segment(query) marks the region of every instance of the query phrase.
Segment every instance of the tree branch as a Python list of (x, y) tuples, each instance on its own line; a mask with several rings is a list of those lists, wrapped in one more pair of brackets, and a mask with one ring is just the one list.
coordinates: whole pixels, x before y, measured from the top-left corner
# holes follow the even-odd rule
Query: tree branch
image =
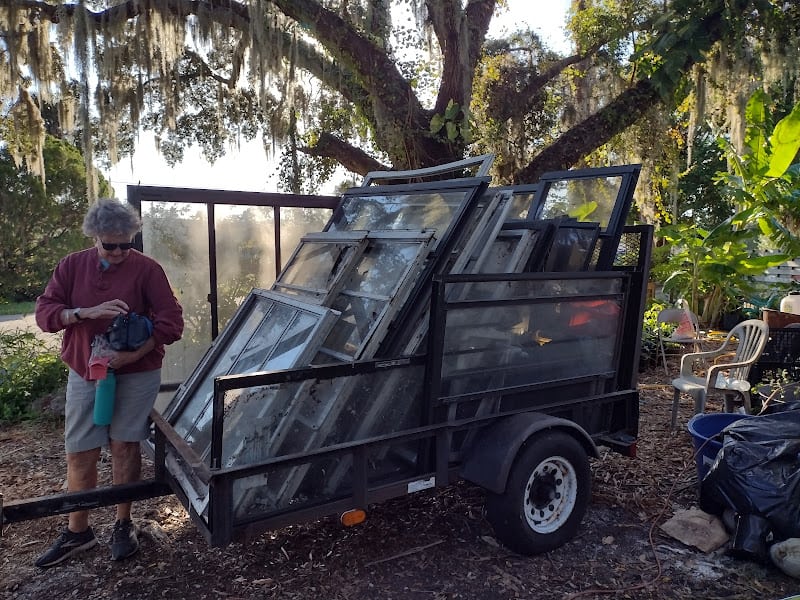
[[(381, 146), (396, 148), (395, 156), (405, 156), (407, 149), (417, 146), (420, 132), (427, 132), (429, 117), (410, 85), (403, 77), (389, 55), (336, 13), (325, 8), (316, 0), (269, 0), (277, 9), (304, 29), (335, 59), (330, 61), (309, 44), (273, 27), (267, 21), (262, 26), (268, 28), (267, 34), (284, 37), (284, 59), (292, 49), (302, 49), (300, 58), (311, 73), (359, 107), (362, 114), (370, 121)], [(85, 17), (99, 29), (121, 24), (153, 9), (170, 18), (185, 18), (191, 15), (201, 15), (207, 20), (244, 32), (250, 29), (251, 15), (247, 5), (230, 0), (163, 0), (153, 3), (128, 0), (102, 10), (89, 11), (76, 4), (55, 5), (37, 0), (18, 0), (16, 9), (56, 22), (65, 15), (72, 18), (84, 10)], [(418, 156), (420, 152), (410, 152), (411, 156)], [(429, 160), (429, 156), (422, 156), (421, 161)]]
[(62, 15), (74, 17), (76, 12), (83, 11), (86, 17), (98, 27), (104, 28), (110, 25), (117, 25), (139, 16), (150, 9), (169, 14), (173, 17), (185, 17), (189, 15), (196, 15), (200, 10), (208, 19), (239, 29), (247, 30), (250, 20), (249, 11), (246, 6), (238, 2), (222, 0), (199, 1), (195, 0), (162, 0), (152, 3), (144, 3), (137, 0), (130, 0), (96, 11), (85, 9), (82, 5), (65, 3), (52, 4), (38, 0), (16, 0), (13, 7), (19, 10), (29, 11), (55, 23), (59, 22)]
[(232, 87), (234, 82), (230, 79), (216, 74), (209, 66), (202, 57), (195, 52), (188, 49), (185, 49), (185, 54), (189, 57), (194, 59), (199, 64), (199, 71), (198, 75), (204, 77), (208, 77), (227, 87)]
[(553, 62), (542, 72), (531, 78), (519, 92), (520, 95), (535, 95), (548, 82), (555, 78), (568, 67), (583, 61), (592, 56), (603, 44), (598, 44), (587, 51), (569, 56)]
[(360, 149), (329, 133), (322, 133), (315, 146), (298, 148), (298, 150), (310, 156), (334, 159), (350, 171), (365, 176), (369, 171), (386, 170), (391, 168), (381, 163)]
[[(351, 26), (334, 13), (323, 8), (318, 2), (307, 0), (287, 2), (276, 0), (272, 3), (286, 15), (311, 31), (334, 57), (342, 49), (342, 57), (351, 57), (358, 73), (368, 73), (382, 81), (392, 77), (393, 86), (401, 85), (407, 88), (407, 97), (416, 98), (408, 84), (385, 53), (370, 43)], [(137, 0), (127, 1), (99, 11), (86, 10), (86, 17), (98, 27), (120, 24), (141, 15), (149, 8), (174, 18), (202, 14), (209, 20), (245, 32), (249, 29), (251, 19), (248, 7), (238, 2), (221, 0), (200, 1), (196, 0), (162, 0), (148, 5)], [(325, 60), (306, 43), (292, 39), (291, 35), (265, 24), (268, 34), (282, 36), (284, 43), (281, 48), (289, 49), (296, 45), (304, 50), (305, 63), (313, 74), (351, 101), (363, 101), (367, 94), (359, 93), (351, 73), (348, 77), (340, 66)], [(19, 0), (15, 6), (19, 11), (29, 11), (55, 23), (64, 15), (74, 17), (80, 6), (76, 4), (55, 5), (37, 0)], [(375, 86), (372, 91), (396, 114), (403, 112), (423, 112), (421, 105), (410, 108), (407, 102), (402, 102), (394, 95), (380, 93), (386, 86)], [(229, 81), (214, 78), (227, 85)]]
[(637, 121), (642, 115), (660, 100), (659, 93), (649, 80), (641, 80), (637, 84), (625, 91), (609, 104), (563, 134), (553, 143), (540, 152), (532, 161), (514, 176), (515, 183), (528, 183), (537, 181), (543, 173), (550, 171), (565, 170), (576, 164), (579, 160)]
[(427, 120), (422, 106), (410, 85), (403, 77), (396, 65), (385, 51), (371, 42), (356, 29), (333, 12), (322, 7), (319, 2), (311, 0), (271, 0), (281, 11), (311, 33), (315, 39), (324, 46), (329, 53), (345, 65), (352, 65), (352, 72), (366, 92), (385, 108), (378, 112), (395, 122), (417, 130), (427, 128)]
[(526, 166), (514, 176), (515, 182), (534, 182), (546, 171), (568, 169), (593, 150), (604, 144), (642, 117), (644, 113), (661, 100), (660, 86), (663, 92), (671, 93), (674, 89), (677, 70), (685, 72), (701, 58), (701, 51), (706, 51), (722, 38), (726, 30), (722, 13), (723, 9), (721, 5), (699, 18), (695, 15), (685, 15), (685, 21), (696, 19), (696, 27), (692, 29), (677, 28), (689, 37), (699, 31), (705, 35), (690, 53), (685, 51), (687, 41), (669, 32), (663, 34), (662, 39), (653, 44), (664, 55), (678, 51), (677, 56), (683, 56), (683, 62), (677, 66), (671, 65), (669, 69), (662, 67), (647, 79), (642, 79), (620, 94), (607, 105), (559, 137), (556, 141), (541, 152)]
[[(314, 46), (298, 39), (295, 43), (295, 55), (298, 66), (314, 76), (331, 89), (341, 94), (344, 99), (354, 104), (365, 118), (374, 126), (374, 121), (370, 116), (371, 101), (368, 94), (364, 89), (354, 78), (351, 72), (341, 68), (340, 63), (331, 60), (316, 50)], [(282, 33), (286, 38), (283, 48), (291, 48), (290, 35), (286, 33)]]

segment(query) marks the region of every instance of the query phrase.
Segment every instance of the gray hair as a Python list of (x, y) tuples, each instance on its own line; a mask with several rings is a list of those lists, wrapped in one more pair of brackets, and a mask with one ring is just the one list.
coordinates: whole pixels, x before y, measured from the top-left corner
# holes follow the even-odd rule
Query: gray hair
[(82, 229), (83, 233), (91, 237), (128, 235), (132, 237), (141, 230), (142, 223), (140, 217), (134, 209), (129, 205), (112, 198), (100, 198), (90, 206), (84, 218)]

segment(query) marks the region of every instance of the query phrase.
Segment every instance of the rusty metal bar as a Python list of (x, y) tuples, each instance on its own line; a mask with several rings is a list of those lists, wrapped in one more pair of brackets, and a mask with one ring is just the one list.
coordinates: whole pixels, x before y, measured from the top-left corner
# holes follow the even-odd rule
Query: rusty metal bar
[(153, 480), (145, 480), (137, 482), (109, 486), (82, 491), (64, 493), (4, 503), (0, 515), (0, 525), (21, 521), (85, 510), (127, 502), (153, 498), (172, 494), (171, 488), (165, 483)]

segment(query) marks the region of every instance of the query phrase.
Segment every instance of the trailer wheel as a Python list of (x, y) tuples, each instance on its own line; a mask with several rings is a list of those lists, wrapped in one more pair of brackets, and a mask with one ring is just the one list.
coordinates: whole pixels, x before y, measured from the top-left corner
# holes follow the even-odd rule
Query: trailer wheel
[(511, 550), (524, 555), (544, 553), (561, 546), (574, 536), (589, 503), (591, 484), (591, 476), (587, 453), (575, 438), (563, 432), (549, 431), (528, 440), (512, 466), (504, 494), (489, 493), (486, 502), (487, 518), (492, 526), (498, 539)]

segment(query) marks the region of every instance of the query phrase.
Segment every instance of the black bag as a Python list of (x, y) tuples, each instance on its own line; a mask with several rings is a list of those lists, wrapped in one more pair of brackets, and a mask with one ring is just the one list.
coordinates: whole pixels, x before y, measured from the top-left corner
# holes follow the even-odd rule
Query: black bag
[(723, 447), (705, 478), (701, 481), (700, 508), (709, 513), (720, 514), (727, 508), (739, 514), (759, 516), (767, 520), (775, 538), (780, 540), (793, 537), (800, 537), (800, 410), (789, 410), (784, 412), (736, 421), (725, 429)]
[(152, 334), (153, 328), (153, 323), (146, 317), (132, 312), (125, 315), (119, 315), (113, 320), (106, 333), (111, 349), (118, 351), (130, 351), (135, 350), (142, 346)]

